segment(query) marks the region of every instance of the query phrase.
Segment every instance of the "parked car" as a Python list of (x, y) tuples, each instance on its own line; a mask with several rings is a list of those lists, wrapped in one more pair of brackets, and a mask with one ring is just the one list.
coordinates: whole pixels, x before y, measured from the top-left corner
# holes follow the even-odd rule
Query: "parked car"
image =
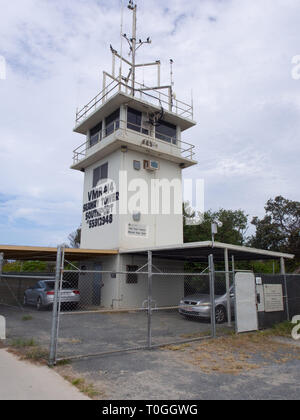
[[(31, 288), (27, 289), (24, 293), (24, 305), (34, 305), (39, 311), (45, 308), (49, 308), (53, 305), (55, 292), (55, 282), (50, 280), (51, 281), (40, 281), (36, 283), (36, 285)], [(80, 300), (80, 294), (79, 290), (74, 288), (68, 282), (64, 281), (62, 282), (61, 301), (63, 304), (67, 303), (73, 306), (77, 306)]]
[[(180, 301), (179, 308), (179, 313), (184, 316), (188, 318), (199, 318), (210, 319), (211, 314), (211, 310), (210, 295), (206, 294), (196, 293), (185, 297)], [(224, 323), (227, 319), (227, 293), (215, 296), (215, 313), (216, 323), (219, 324)], [(231, 312), (234, 316), (234, 291), (233, 286), (230, 289)]]

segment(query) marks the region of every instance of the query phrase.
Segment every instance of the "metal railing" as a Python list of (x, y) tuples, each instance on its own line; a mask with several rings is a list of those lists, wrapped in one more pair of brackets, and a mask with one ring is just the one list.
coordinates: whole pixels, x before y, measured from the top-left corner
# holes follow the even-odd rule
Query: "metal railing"
[(73, 164), (75, 165), (87, 156), (88, 151), (100, 143), (106, 138), (118, 131), (126, 135), (130, 132), (143, 138), (144, 141), (143, 146), (152, 148), (161, 145), (170, 147), (169, 153), (177, 155), (183, 158), (193, 160), (195, 153), (195, 146), (170, 136), (158, 134), (164, 137), (165, 141), (159, 138), (150, 136), (151, 135), (144, 133), (147, 131), (144, 127), (133, 124), (133, 123), (121, 120), (117, 120), (107, 126), (98, 133), (98, 140), (91, 142), (90, 140), (86, 141), (73, 151)]
[[(150, 102), (159, 107), (163, 107), (169, 111), (174, 113), (181, 117), (193, 120), (193, 106), (181, 101), (174, 97), (171, 86), (160, 86), (153, 88), (148, 87), (145, 85), (135, 81), (136, 88), (134, 89), (118, 77), (116, 78), (104, 71), (104, 87), (102, 91), (93, 98), (81, 109), (76, 112), (76, 125), (80, 124), (116, 93), (121, 92), (125, 93), (131, 96), (136, 96), (145, 101)], [(111, 82), (107, 86), (105, 85), (106, 77), (110, 78)], [(168, 94), (164, 93), (163, 90), (167, 90)]]

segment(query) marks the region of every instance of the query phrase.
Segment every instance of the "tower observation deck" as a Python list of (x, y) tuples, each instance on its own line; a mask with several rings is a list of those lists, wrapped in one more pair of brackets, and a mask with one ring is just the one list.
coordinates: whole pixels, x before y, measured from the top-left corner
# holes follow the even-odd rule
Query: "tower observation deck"
[[(130, 62), (111, 46), (112, 60), (112, 69), (111, 74), (103, 70), (103, 84), (102, 91), (89, 101), (86, 105), (76, 112), (76, 118), (74, 132), (86, 135), (85, 141), (74, 150), (72, 169), (83, 170), (90, 165), (121, 147), (127, 147), (136, 151), (148, 152), (152, 155), (178, 163), (183, 168), (196, 164), (195, 157), (195, 149), (193, 145), (185, 142), (181, 139), (181, 132), (196, 125), (193, 119), (193, 105), (181, 101), (175, 96), (173, 88), (173, 60), (170, 60), (171, 72), (171, 80), (169, 85), (161, 85), (161, 61), (157, 61), (141, 64), (136, 63), (136, 51), (145, 44), (151, 44), (150, 37), (145, 41), (137, 40), (136, 29), (136, 18), (137, 6), (130, 1), (128, 7), (133, 12), (132, 37), (128, 38), (126, 34), (122, 34), (122, 39), (128, 42), (130, 49)], [(149, 86), (136, 80), (137, 69), (155, 67), (157, 71), (157, 82), (155, 86)]]

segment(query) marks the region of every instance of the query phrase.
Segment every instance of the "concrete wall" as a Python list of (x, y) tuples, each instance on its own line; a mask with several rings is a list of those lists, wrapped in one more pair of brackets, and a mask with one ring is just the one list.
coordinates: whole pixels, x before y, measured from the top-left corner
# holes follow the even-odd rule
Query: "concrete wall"
[[(131, 249), (166, 245), (179, 244), (183, 243), (182, 201), (182, 190), (181, 171), (180, 167), (176, 164), (167, 160), (154, 158), (154, 160), (158, 161), (160, 166), (159, 170), (154, 172), (143, 169), (143, 161), (151, 159), (151, 155), (130, 150), (122, 155), (122, 168), (127, 169), (128, 182), (128, 186), (138, 178), (148, 186), (148, 198), (141, 203), (137, 203), (138, 209), (141, 213), (141, 218), (140, 222), (134, 222), (131, 214), (120, 216), (120, 248), (125, 249)], [(170, 214), (163, 214), (162, 209), (162, 199), (165, 199), (168, 194), (168, 190), (161, 191), (160, 197), (156, 197), (151, 191), (151, 181), (165, 180), (169, 182), (177, 180), (179, 187), (175, 195), (173, 189), (170, 190)], [(133, 223), (139, 225), (146, 226), (148, 230), (148, 236), (144, 237), (128, 236), (128, 223)], [(133, 163), (134, 160), (141, 161), (141, 171), (134, 170)], [(134, 202), (135, 191), (128, 192), (128, 201)], [(174, 207), (179, 210), (179, 214), (174, 214)], [(157, 214), (151, 214), (157, 205)]]
[[(87, 212), (84, 212), (82, 219), (81, 248), (86, 249), (116, 249), (119, 245), (119, 220), (117, 216), (113, 214), (113, 222), (110, 224), (106, 224), (102, 226), (93, 228), (90, 229), (86, 219)], [(118, 191), (119, 187), (118, 182), (118, 174), (120, 166), (121, 151), (116, 151), (109, 156), (86, 169), (84, 179), (83, 203), (85, 204), (89, 202), (88, 197), (88, 193), (92, 191), (93, 183), (93, 172), (95, 168), (108, 162), (109, 162), (108, 173), (108, 177), (112, 179), (116, 182), (116, 190)]]
[[(148, 274), (138, 273), (138, 284), (127, 284), (127, 274), (117, 274), (113, 277), (111, 273), (120, 272), (126, 272), (128, 265), (137, 265), (140, 269), (148, 262), (146, 257), (123, 255), (117, 255), (119, 256), (105, 257), (96, 262), (92, 262), (88, 261), (81, 264), (85, 266), (86, 270), (95, 270), (95, 266), (101, 264), (102, 270), (110, 272), (102, 274), (103, 286), (101, 290), (101, 307), (109, 309), (136, 308), (141, 308), (143, 303), (148, 298)], [(171, 306), (177, 306), (180, 300), (184, 295), (184, 276), (175, 276), (153, 275), (152, 297), (158, 307)], [(95, 306), (92, 304), (93, 286), (93, 277), (98, 274), (90, 273), (86, 273), (79, 276), (79, 287), (81, 295), (81, 305), (86, 306)], [(183, 263), (171, 261), (158, 261), (154, 260), (153, 263), (159, 270), (166, 272), (183, 272)], [(158, 272), (154, 267), (152, 272)], [(143, 270), (147, 272), (147, 266)]]
[[(180, 300), (184, 295), (184, 280), (183, 276), (174, 276), (154, 275), (152, 283), (152, 297), (158, 307), (169, 306), (174, 306), (178, 305)], [(120, 301), (117, 307), (122, 308), (141, 307), (143, 303), (148, 297), (148, 279), (147, 274), (138, 274), (138, 284), (127, 284), (126, 281), (127, 275), (120, 275)], [(120, 255), (120, 263), (121, 271), (126, 271), (127, 265), (136, 265), (140, 267), (144, 266), (148, 262), (145, 257), (135, 257), (124, 255)], [(158, 269), (167, 272), (183, 272), (183, 265), (181, 262), (167, 261), (158, 261), (154, 260), (153, 263)], [(158, 272), (154, 268), (152, 272)], [(147, 266), (144, 270), (147, 271)]]
[[(96, 167), (108, 162), (108, 177), (115, 182), (115, 192), (119, 192), (120, 198), (132, 203), (136, 201), (136, 210), (142, 212), (140, 221), (134, 221), (131, 213), (118, 215), (120, 203), (117, 201), (114, 206), (115, 212), (112, 223), (90, 228), (86, 216), (88, 212), (83, 213), (81, 248), (90, 249), (129, 249), (168, 245), (183, 244), (182, 199), (182, 192), (181, 169), (178, 164), (162, 159), (152, 158), (160, 163), (160, 170), (152, 172), (143, 169), (143, 161), (152, 159), (150, 154), (137, 152), (129, 150), (126, 154), (118, 150), (109, 156), (86, 169), (85, 174), (83, 200), (84, 204), (89, 202), (88, 193), (92, 191), (93, 171)], [(161, 190), (160, 197), (151, 194), (151, 180), (165, 180), (170, 183), (177, 179), (178, 186), (174, 194), (174, 188), (170, 188), (170, 214), (163, 214), (161, 206), (162, 199), (169, 195), (168, 189)], [(134, 199), (139, 187), (133, 184), (134, 180), (138, 180), (148, 186), (148, 198), (138, 201)], [(147, 227), (147, 236), (141, 236), (129, 234), (128, 229), (128, 222), (140, 227)], [(119, 170), (127, 171), (127, 182), (123, 189), (119, 182)], [(141, 170), (137, 171), (133, 166), (133, 160), (141, 161)], [(159, 214), (151, 214), (156, 206)], [(131, 184), (132, 190), (127, 193), (127, 187)], [(178, 214), (174, 214), (174, 208), (178, 210)]]

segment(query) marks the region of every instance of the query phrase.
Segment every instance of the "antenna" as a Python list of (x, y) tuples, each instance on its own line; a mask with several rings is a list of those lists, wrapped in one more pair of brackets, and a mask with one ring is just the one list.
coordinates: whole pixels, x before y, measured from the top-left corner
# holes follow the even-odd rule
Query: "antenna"
[[(145, 44), (151, 44), (152, 40), (148, 36), (145, 41), (137, 37), (137, 5), (134, 0), (129, 0), (127, 8), (133, 13), (132, 22), (132, 36), (130, 37), (125, 33), (123, 33), (124, 21), (124, 0), (121, 0), (121, 49), (120, 54), (110, 44), (110, 48), (112, 53), (112, 75), (106, 74), (104, 71), (103, 82), (103, 90), (105, 93), (106, 83), (106, 75), (119, 83), (119, 91), (121, 91), (122, 82), (124, 81), (126, 85), (126, 94), (128, 87), (131, 91), (131, 95), (135, 97), (135, 93), (139, 91), (143, 95), (144, 91), (155, 89), (153, 90), (168, 89), (169, 91), (169, 108), (172, 109), (172, 86), (161, 86), (161, 64), (160, 60), (153, 62), (141, 64), (136, 63), (136, 51)], [(157, 86), (152, 88), (146, 87), (143, 79), (142, 88), (136, 90), (136, 68), (143, 67), (143, 73), (146, 66), (157, 66)], [(127, 59), (123, 56), (123, 38), (126, 40), (129, 46), (129, 56), (131, 56), (131, 60)], [(124, 76), (122, 69), (123, 62), (129, 66), (129, 72), (127, 76)], [(116, 58), (120, 58), (119, 76), (115, 75), (116, 66), (115, 62)], [(160, 119), (159, 115), (162, 112), (157, 112), (156, 120)], [(161, 99), (161, 95), (159, 91), (159, 100), (162, 108)], [(172, 65), (171, 67), (171, 80), (173, 77)], [(131, 80), (132, 85), (130, 89), (128, 85)], [(106, 97), (104, 94), (103, 99), (104, 104)], [(169, 61), (173, 64), (173, 60)], [(174, 84), (172, 80), (172, 85)]]
[(174, 97), (173, 90), (174, 83), (173, 78), (173, 66), (174, 62), (173, 59), (170, 59), (170, 80), (169, 97), (171, 111), (173, 106), (173, 101)]
[(174, 86), (173, 75), (173, 66), (174, 62), (173, 59), (170, 59), (170, 83), (172, 87)]
[(129, 0), (128, 9), (132, 11), (133, 13), (132, 33), (132, 37), (128, 38), (126, 34), (123, 34), (123, 36), (127, 41), (129, 45), (130, 49), (130, 53), (128, 54), (132, 56), (132, 91), (134, 97), (135, 91), (135, 85), (136, 63), (136, 51), (144, 44), (151, 44), (151, 40), (149, 36), (146, 40), (147, 41), (142, 41), (140, 38), (137, 42), (137, 4), (134, 3), (133, 0)]
[(120, 60), (119, 75), (120, 81), (121, 83), (122, 73), (123, 55), (123, 34), (124, 16), (124, 2), (125, 1), (121, 0), (121, 16), (120, 35)]

